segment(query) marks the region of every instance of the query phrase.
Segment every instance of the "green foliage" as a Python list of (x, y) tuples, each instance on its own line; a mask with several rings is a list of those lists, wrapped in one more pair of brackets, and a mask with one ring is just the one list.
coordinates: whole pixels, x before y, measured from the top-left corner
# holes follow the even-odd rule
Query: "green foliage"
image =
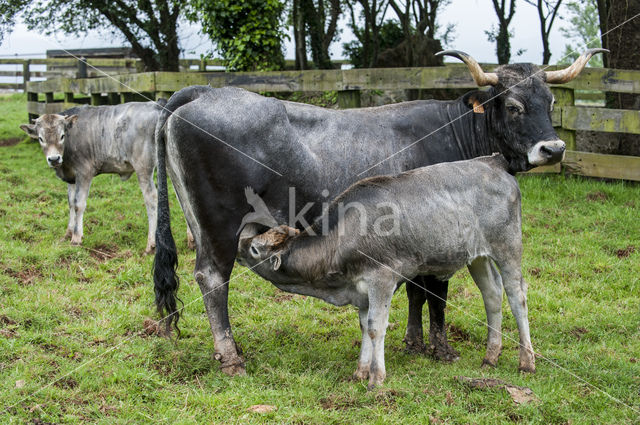
[[(404, 40), (404, 35), (399, 22), (393, 19), (385, 21), (380, 27), (379, 34), (380, 51), (397, 46), (399, 44)], [(358, 40), (354, 40), (348, 43), (343, 43), (343, 54), (348, 57), (355, 68), (360, 68), (367, 67), (367, 62), (368, 58), (363, 58), (363, 48), (362, 43)]]
[[(224, 376), (212, 356), (214, 347), (201, 295), (193, 276), (195, 253), (187, 249), (185, 222), (176, 199), (171, 197), (172, 226), (179, 253), (180, 298), (185, 302), (181, 338), (176, 341), (146, 335), (142, 328), (145, 318), (155, 317), (151, 276), (152, 256), (144, 257), (147, 225), (142, 197), (135, 178), (122, 182), (117, 175), (100, 175), (94, 180), (85, 216), (85, 241), (80, 248), (60, 240), (68, 218), (65, 184), (48, 168), (37, 142), (0, 148), (0, 421), (4, 424), (227, 424), (350, 424), (365, 423), (388, 424), (466, 423), (483, 424), (637, 424), (638, 414), (570, 374), (576, 375), (637, 410), (640, 387), (640, 245), (640, 185), (557, 176), (519, 176), (523, 201), (524, 278), (529, 282), (529, 314), (534, 349), (541, 354), (535, 375), (517, 372), (518, 331), (505, 299), (504, 304), (504, 351), (496, 368), (480, 369), (486, 338), (485, 314), (481, 296), (465, 270), (451, 278), (447, 318), (452, 345), (461, 352), (461, 359), (453, 364), (439, 363), (426, 356), (406, 354), (402, 340), (406, 327), (407, 301), (403, 286), (393, 298), (385, 351), (388, 377), (381, 389), (369, 392), (364, 384), (348, 380), (357, 363), (360, 335), (355, 307), (335, 307), (313, 298), (287, 294), (238, 266), (230, 281), (229, 312), (235, 336), (247, 359), (247, 377)], [(517, 406), (504, 390), (472, 390), (457, 382), (456, 376), (495, 378), (530, 388), (541, 401)], [(26, 116), (12, 117), (10, 102), (1, 97), (0, 114), (16, 128)], [(248, 411), (250, 405), (275, 405), (278, 410), (263, 414)]]
[(0, 4), (0, 42), (2, 42), (3, 38), (6, 33), (10, 32), (15, 22), (15, 18), (23, 11), (25, 7), (29, 0), (3, 0)]
[[(574, 1), (566, 4), (567, 16), (563, 18), (568, 21), (568, 26), (559, 28), (563, 35), (573, 42), (565, 45), (565, 49), (562, 60), (558, 63), (565, 64), (572, 63), (582, 52), (588, 48), (594, 48), (601, 47), (599, 16), (597, 4), (597, 0), (583, 0), (581, 1)], [(595, 55), (586, 66), (597, 67), (603, 67), (603, 60), (600, 55)]]
[(221, 0), (217, 1), (199, 0), (192, 0), (192, 10), (188, 17), (193, 21), (201, 23), (203, 33), (207, 34), (214, 43), (225, 61), (228, 68), (237, 71), (261, 71), (282, 69), (284, 65), (284, 58), (282, 50), (282, 40), (287, 36), (284, 30), (281, 18), (284, 10), (284, 3), (278, 0)]

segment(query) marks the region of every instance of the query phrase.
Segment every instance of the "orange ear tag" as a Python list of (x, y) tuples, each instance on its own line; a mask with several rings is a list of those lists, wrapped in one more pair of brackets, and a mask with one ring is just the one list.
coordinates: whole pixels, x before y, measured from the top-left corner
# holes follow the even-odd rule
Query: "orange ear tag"
[(473, 108), (474, 113), (482, 114), (485, 112), (484, 109), (483, 105), (476, 99), (474, 99)]

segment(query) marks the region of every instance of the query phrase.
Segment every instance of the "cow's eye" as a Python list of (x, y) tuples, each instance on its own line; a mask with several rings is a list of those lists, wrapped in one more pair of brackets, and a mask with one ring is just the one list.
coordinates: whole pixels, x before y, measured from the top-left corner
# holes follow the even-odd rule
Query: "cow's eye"
[(61, 135), (61, 139), (59, 140), (64, 141), (64, 135), (65, 134)]
[(511, 104), (512, 105), (507, 105), (507, 107), (506, 107), (509, 113), (514, 114), (520, 114), (522, 113), (522, 109), (519, 107), (515, 105)]

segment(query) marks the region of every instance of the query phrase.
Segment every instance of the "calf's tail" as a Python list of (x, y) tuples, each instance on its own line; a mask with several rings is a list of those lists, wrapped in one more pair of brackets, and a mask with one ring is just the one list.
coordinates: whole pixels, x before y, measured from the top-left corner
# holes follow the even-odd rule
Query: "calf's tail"
[(200, 86), (186, 88), (174, 94), (163, 108), (156, 125), (155, 132), (157, 163), (158, 197), (156, 241), (156, 248), (153, 269), (153, 273), (155, 296), (155, 304), (160, 315), (165, 322), (167, 332), (173, 325), (179, 337), (178, 321), (180, 317), (180, 312), (177, 307), (177, 293), (179, 285), (179, 279), (176, 273), (178, 265), (177, 251), (170, 224), (170, 213), (168, 195), (166, 161), (166, 145), (165, 126), (171, 114), (181, 106), (195, 99), (211, 88)]

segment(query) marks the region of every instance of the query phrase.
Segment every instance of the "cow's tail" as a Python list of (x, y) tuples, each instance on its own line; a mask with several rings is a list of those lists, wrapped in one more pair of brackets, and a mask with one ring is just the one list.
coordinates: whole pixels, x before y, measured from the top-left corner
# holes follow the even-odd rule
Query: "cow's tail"
[(182, 90), (173, 95), (162, 111), (156, 124), (155, 135), (157, 163), (158, 197), (156, 241), (156, 247), (153, 271), (155, 298), (155, 302), (158, 312), (165, 322), (167, 334), (174, 327), (179, 337), (178, 323), (180, 314), (177, 304), (180, 300), (176, 297), (179, 285), (179, 279), (176, 273), (178, 265), (177, 251), (171, 228), (167, 181), (166, 158), (166, 147), (165, 126), (171, 114), (181, 106), (199, 97), (202, 92), (211, 89), (207, 87), (193, 86)]

